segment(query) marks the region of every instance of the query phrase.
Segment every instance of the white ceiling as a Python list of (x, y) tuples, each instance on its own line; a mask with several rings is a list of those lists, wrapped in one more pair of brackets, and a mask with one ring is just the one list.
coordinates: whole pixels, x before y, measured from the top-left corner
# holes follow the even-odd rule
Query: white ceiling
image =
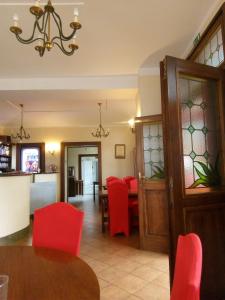
[[(80, 49), (71, 57), (64, 56), (57, 47), (40, 59), (33, 45), (21, 45), (9, 31), (12, 21), (12, 17), (16, 12), (20, 18), (20, 23), (23, 30), (23, 36), (28, 37), (31, 32), (33, 24), (33, 17), (29, 12), (29, 6), (0, 6), (1, 27), (0, 36), (1, 43), (0, 54), (0, 79), (33, 78), (52, 78), (74, 78), (78, 77), (87, 78), (99, 76), (137, 75), (141, 67), (156, 67), (161, 59), (167, 54), (181, 57), (194, 37), (198, 28), (218, 1), (206, 0), (124, 0), (120, 1), (98, 0), (84, 0), (85, 5), (79, 6), (80, 20), (83, 26), (78, 35), (78, 42)], [(9, 100), (15, 103), (24, 103), (26, 110), (39, 111), (35, 113), (31, 112), (25, 115), (28, 126), (61, 126), (86, 125), (96, 123), (97, 102), (108, 100), (108, 106), (106, 122), (110, 124), (118, 124), (127, 120), (135, 114), (135, 102), (136, 88), (132, 87), (128, 89), (109, 86), (92, 90), (84, 89), (53, 91), (52, 86), (50, 91), (45, 90), (33, 91), (16, 91), (0, 91), (0, 126), (14, 126), (18, 120), (18, 111), (5, 101)], [(67, 6), (56, 6), (57, 12), (61, 15), (66, 33), (73, 16), (73, 7)], [(58, 0), (54, 2), (70, 2), (67, 0)], [(0, 3), (8, 3), (8, 0), (4, 0)], [(40, 112), (40, 111), (56, 111), (58, 112)], [(64, 112), (71, 109), (73, 112)], [(12, 2), (22, 2), (16, 0)]]
[(126, 90), (113, 90), (83, 91), (81, 90), (71, 91), (5, 91), (0, 93), (0, 116), (1, 124), (5, 127), (18, 126), (20, 119), (20, 110), (16, 108), (15, 103), (18, 107), (20, 103), (24, 103), (24, 125), (31, 127), (58, 127), (62, 126), (66, 127), (81, 126), (95, 126), (99, 121), (99, 110), (96, 99), (102, 99), (102, 120), (106, 126), (116, 125), (123, 125), (128, 120), (134, 116), (135, 106), (134, 98), (136, 93), (136, 89), (128, 89)]

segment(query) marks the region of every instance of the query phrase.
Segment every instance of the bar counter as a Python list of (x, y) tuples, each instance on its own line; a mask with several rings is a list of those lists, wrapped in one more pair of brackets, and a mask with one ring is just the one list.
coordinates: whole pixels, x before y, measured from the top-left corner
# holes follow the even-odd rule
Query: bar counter
[(30, 192), (31, 176), (32, 175), (18, 172), (12, 172), (8, 173), (1, 173), (0, 176), (0, 238), (10, 235), (25, 228), (29, 226), (30, 222)]

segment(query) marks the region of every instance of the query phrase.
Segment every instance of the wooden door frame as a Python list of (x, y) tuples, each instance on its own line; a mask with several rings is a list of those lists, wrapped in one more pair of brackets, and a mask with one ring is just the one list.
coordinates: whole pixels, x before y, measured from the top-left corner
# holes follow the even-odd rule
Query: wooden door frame
[(61, 168), (60, 177), (60, 200), (61, 202), (65, 202), (65, 164), (65, 149), (68, 147), (75, 147), (79, 148), (84, 147), (97, 147), (98, 151), (98, 166), (99, 184), (99, 188), (103, 187), (102, 186), (102, 159), (101, 146), (101, 142), (97, 142), (91, 141), (93, 142), (88, 141), (90, 142), (63, 142), (61, 143), (60, 158), (60, 170)]
[(81, 173), (82, 168), (81, 163), (82, 157), (94, 157), (99, 158), (98, 154), (78, 154), (78, 176), (79, 180), (82, 180), (82, 171)]

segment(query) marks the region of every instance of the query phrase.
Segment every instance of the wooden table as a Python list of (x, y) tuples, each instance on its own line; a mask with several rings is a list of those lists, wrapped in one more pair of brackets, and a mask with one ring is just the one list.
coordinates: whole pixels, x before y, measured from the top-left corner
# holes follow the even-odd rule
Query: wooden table
[(9, 275), (9, 279), (8, 300), (91, 300), (100, 300), (100, 290), (97, 278), (95, 274), (89, 266), (81, 259), (70, 254), (60, 251), (41, 248), (34, 248), (30, 246), (2, 246), (0, 249), (0, 274), (5, 274)]
[[(99, 202), (101, 205), (102, 224), (102, 231), (104, 234), (105, 230), (105, 222), (108, 222), (107, 208), (108, 206), (108, 190), (100, 190), (99, 193)], [(137, 198), (138, 196), (138, 191), (136, 190), (130, 190), (129, 189), (128, 194), (129, 199)]]

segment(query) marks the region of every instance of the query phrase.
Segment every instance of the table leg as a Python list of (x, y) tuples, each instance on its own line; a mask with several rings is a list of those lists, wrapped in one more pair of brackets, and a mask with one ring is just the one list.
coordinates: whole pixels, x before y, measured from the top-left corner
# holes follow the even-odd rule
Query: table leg
[(93, 183), (93, 199), (95, 203), (95, 183)]

